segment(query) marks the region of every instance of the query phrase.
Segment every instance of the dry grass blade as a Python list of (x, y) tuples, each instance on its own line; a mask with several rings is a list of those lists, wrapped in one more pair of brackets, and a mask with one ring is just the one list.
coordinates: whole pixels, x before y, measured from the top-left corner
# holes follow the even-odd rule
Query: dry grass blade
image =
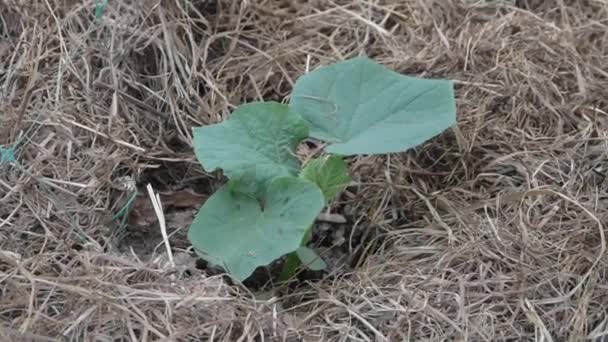
[(168, 237), (167, 232), (165, 216), (164, 216), (162, 203), (159, 194), (155, 194), (151, 184), (147, 184), (147, 190), (151, 201), (153, 205), (154, 210), (159, 222), (160, 229), (165, 247), (166, 247), (167, 256), (171, 266), (175, 268), (175, 264), (171, 247)]

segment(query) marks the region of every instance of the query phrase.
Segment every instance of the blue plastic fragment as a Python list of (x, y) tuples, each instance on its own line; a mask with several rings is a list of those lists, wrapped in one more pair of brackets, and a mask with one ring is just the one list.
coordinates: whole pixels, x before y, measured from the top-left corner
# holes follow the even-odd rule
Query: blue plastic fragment
[(8, 164), (16, 162), (15, 151), (14, 147), (5, 148), (5, 147), (0, 146), (0, 165)]
[(100, 21), (107, 5), (108, 5), (108, 0), (101, 0), (103, 1), (98, 1), (95, 6), (95, 19), (96, 21)]

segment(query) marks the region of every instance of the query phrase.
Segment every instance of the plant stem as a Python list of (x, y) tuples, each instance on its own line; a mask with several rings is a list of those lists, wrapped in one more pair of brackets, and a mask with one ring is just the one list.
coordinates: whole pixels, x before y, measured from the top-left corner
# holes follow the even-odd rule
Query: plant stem
[[(302, 265), (301, 261), (296, 252), (295, 251), (289, 254), (288, 253), (285, 263), (279, 276), (279, 282), (285, 282), (292, 278), (296, 273), (297, 269)], [(312, 237), (312, 231), (313, 225), (307, 231), (304, 236), (301, 242), (300, 246), (306, 246)]]
[(288, 254), (286, 260), (279, 277), (279, 282), (285, 282), (292, 278), (295, 274), (298, 268), (301, 264), (300, 260), (296, 252), (291, 252), (293, 253)]

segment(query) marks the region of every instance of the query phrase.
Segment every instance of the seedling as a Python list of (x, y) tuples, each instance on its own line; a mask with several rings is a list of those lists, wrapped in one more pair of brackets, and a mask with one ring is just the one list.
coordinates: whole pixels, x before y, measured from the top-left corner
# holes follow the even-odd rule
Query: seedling
[[(350, 178), (343, 157), (361, 154), (384, 154), (405, 151), (439, 134), (455, 123), (455, 102), (452, 81), (423, 79), (401, 75), (367, 58), (358, 57), (311, 71), (297, 80), (289, 104), (273, 102), (255, 102), (239, 106), (226, 121), (218, 124), (194, 128), (194, 147), (197, 158), (207, 171), (223, 170), (229, 181), (206, 201), (196, 216), (189, 230), (188, 237), (199, 255), (213, 265), (220, 266), (238, 281), (246, 280), (258, 267), (267, 265), (284, 256), (288, 256), (280, 279), (290, 279), (301, 262), (311, 269), (323, 269), (326, 263), (307, 247), (315, 218), (329, 202), (349, 184)], [(295, 154), (296, 146), (309, 136), (327, 142), (326, 154), (302, 166)]]

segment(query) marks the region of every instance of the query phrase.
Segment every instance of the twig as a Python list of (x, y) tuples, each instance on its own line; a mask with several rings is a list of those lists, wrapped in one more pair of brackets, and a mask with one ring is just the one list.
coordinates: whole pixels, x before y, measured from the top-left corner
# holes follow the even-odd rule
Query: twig
[(342, 224), (347, 222), (346, 218), (343, 216), (339, 214), (322, 213), (317, 216), (317, 220), (320, 221), (332, 223)]
[(163, 212), (161, 200), (159, 194), (155, 194), (151, 185), (152, 184), (148, 184), (147, 187), (148, 193), (152, 202), (154, 209), (158, 219), (160, 228), (164, 243), (166, 248), (169, 261), (172, 267), (175, 267), (175, 265), (166, 229), (166, 223), (165, 218)]
[(72, 120), (65, 120), (69, 123), (80, 128), (88, 131), (95, 134), (107, 139), (109, 139), (119, 144), (141, 152), (145, 152), (145, 149), (142, 148), (121, 140), (111, 138), (107, 134), (103, 133), (91, 128), (76, 122)]

